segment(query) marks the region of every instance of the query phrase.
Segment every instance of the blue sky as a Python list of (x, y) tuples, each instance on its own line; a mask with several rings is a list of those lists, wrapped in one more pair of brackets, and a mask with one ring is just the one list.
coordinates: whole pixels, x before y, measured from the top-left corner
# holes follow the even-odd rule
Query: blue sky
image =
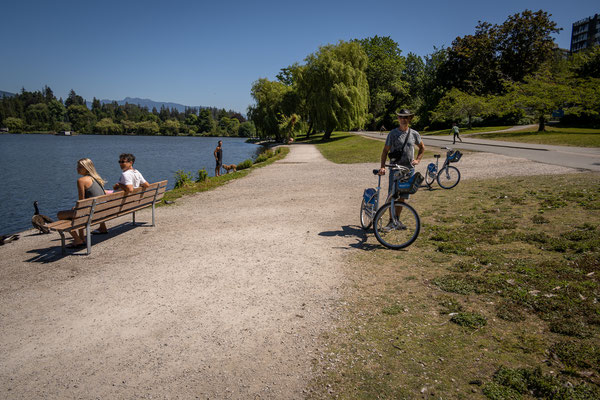
[(273, 79), (281, 68), (302, 60), (321, 45), (359, 38), (389, 36), (398, 43), (404, 55), (410, 52), (423, 56), (431, 53), (435, 47), (449, 46), (454, 38), (472, 33), (479, 20), (500, 24), (510, 15), (527, 9), (548, 11), (563, 31), (555, 37), (560, 47), (569, 48), (572, 22), (600, 12), (598, 0), (492, 1), (400, 1), (310, 0), (294, 2), (261, 0), (252, 1), (112, 1), (19, 0), (3, 2), (0, 26), (0, 90), (18, 92), (23, 87), (30, 91), (42, 89), (44, 85), (50, 86), (58, 97), (66, 98), (70, 88), (91, 102), (93, 97), (119, 100), (129, 96), (182, 104), (220, 107), (245, 113), (252, 101), (250, 89), (253, 82), (262, 77)]

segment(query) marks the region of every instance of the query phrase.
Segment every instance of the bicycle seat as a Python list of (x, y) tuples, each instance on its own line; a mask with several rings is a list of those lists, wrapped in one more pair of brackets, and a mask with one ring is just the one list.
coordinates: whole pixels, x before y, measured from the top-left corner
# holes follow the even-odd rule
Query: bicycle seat
[(378, 175), (379, 171), (379, 169), (373, 169), (372, 172), (374, 175)]
[(435, 158), (439, 158), (442, 156), (438, 154), (435, 154), (434, 156)]

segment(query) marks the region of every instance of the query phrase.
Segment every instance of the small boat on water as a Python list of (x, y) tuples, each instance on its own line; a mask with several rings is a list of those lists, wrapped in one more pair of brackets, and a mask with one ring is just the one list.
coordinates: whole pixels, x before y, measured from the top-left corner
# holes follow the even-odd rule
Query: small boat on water
[(73, 135), (73, 131), (61, 131), (57, 133), (54, 135), (61, 136), (71, 136)]

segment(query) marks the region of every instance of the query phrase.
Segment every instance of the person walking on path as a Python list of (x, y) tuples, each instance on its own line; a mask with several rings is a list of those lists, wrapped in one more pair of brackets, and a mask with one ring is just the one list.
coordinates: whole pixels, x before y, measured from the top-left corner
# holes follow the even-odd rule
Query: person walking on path
[(220, 172), (222, 165), (222, 159), (223, 161), (222, 154), (222, 141), (220, 140), (218, 141), (218, 145), (216, 148), (214, 152), (214, 156), (216, 161), (215, 172), (215, 176), (221, 176)]
[(455, 123), (453, 123), (452, 131), (453, 135), (453, 144), (455, 144), (457, 138), (462, 144), (462, 140), (459, 136), (459, 128), (457, 124)]

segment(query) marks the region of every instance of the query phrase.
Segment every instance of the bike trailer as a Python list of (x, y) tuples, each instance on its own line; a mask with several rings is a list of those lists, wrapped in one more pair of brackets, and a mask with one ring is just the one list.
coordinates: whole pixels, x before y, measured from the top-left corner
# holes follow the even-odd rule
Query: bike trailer
[(397, 194), (412, 194), (416, 193), (419, 188), (424, 180), (424, 178), (421, 173), (417, 172), (406, 181), (404, 182), (398, 182), (397, 187)]
[(367, 188), (369, 189), (365, 189), (364, 192), (363, 197), (366, 204), (375, 204), (376, 200), (376, 193), (377, 195), (376, 189), (372, 188)]
[(448, 156), (448, 161), (452, 163), (453, 162), (457, 162), (461, 159), (462, 155), (462, 153), (458, 150), (456, 150), (452, 152)]

